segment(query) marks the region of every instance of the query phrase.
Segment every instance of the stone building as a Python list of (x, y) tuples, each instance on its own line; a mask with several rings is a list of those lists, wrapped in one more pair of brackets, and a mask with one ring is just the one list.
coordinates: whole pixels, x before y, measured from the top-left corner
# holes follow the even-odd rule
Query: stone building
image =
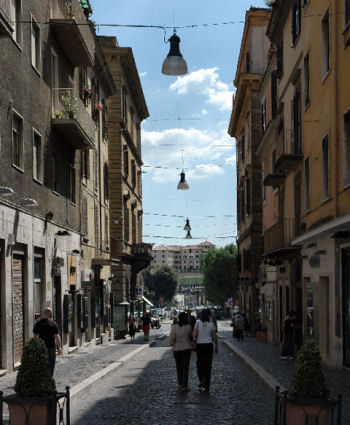
[[(34, 323), (47, 305), (52, 308), (61, 333), (64, 354), (90, 340), (96, 343), (95, 322), (96, 300), (92, 295), (95, 284), (100, 286), (100, 279), (107, 279), (111, 272), (106, 268), (95, 281), (92, 273), (81, 282), (81, 270), (93, 269), (93, 259), (110, 256), (100, 248), (100, 243), (86, 227), (84, 197), (90, 188), (87, 166), (91, 177), (100, 166), (91, 164), (96, 152), (107, 161), (101, 133), (102, 112), (95, 116), (94, 102), (101, 102), (113, 92), (114, 87), (96, 40), (93, 27), (87, 20), (91, 9), (88, 1), (45, 1), (29, 0), (25, 2), (0, 0), (0, 67), (1, 71), (0, 130), (1, 147), (0, 194), (0, 369), (10, 371), (19, 364), (24, 342), (31, 336)], [(102, 194), (99, 182), (87, 205), (100, 204)], [(92, 81), (97, 81), (99, 88), (92, 95)], [(104, 223), (96, 220), (97, 232), (104, 228)], [(89, 239), (82, 244), (82, 237)]]
[(117, 90), (108, 102), (108, 121), (109, 143), (108, 151), (109, 155), (110, 221), (111, 253), (112, 257), (118, 259), (119, 263), (112, 266), (112, 286), (114, 323), (119, 329), (124, 330), (128, 310), (137, 313), (143, 310), (147, 301), (143, 295), (137, 299), (136, 294), (142, 293), (143, 283), (141, 271), (150, 264), (152, 257), (152, 246), (142, 242), (142, 191), (141, 168), (142, 164), (141, 149), (141, 122), (149, 116), (132, 50), (126, 47), (120, 47), (115, 37), (99, 37), (108, 64), (111, 70)]
[(232, 112), (228, 131), (231, 136), (236, 138), (237, 144), (237, 213), (238, 235), (237, 241), (238, 249), (238, 299), (242, 312), (246, 314), (253, 330), (260, 319), (259, 309), (260, 305), (259, 294), (260, 289), (259, 274), (262, 252), (262, 194), (261, 163), (256, 151), (261, 138), (262, 130), (261, 124), (263, 111), (258, 97), (258, 92), (266, 67), (269, 48), (269, 40), (265, 35), (271, 11), (252, 7), (247, 13), (234, 85), (237, 89), (234, 99)]

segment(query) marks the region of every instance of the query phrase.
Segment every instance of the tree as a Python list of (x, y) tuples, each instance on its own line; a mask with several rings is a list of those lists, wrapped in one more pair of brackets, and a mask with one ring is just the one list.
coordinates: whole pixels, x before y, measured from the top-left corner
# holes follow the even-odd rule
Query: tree
[(152, 301), (156, 304), (158, 304), (160, 298), (164, 298), (164, 302), (171, 302), (171, 301), (175, 294), (178, 282), (176, 272), (166, 265), (157, 265), (148, 268), (144, 273), (144, 283), (148, 291), (148, 293)]
[(215, 304), (222, 304), (227, 298), (231, 297), (235, 294), (237, 283), (237, 272), (236, 267), (237, 247), (233, 243), (223, 248), (210, 249), (205, 255), (202, 260), (202, 264), (203, 282), (205, 290), (205, 294), (207, 299)]

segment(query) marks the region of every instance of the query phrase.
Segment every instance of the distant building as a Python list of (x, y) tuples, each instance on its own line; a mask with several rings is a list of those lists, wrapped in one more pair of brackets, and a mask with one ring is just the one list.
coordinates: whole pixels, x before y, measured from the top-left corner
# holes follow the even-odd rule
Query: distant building
[(196, 245), (179, 246), (175, 245), (161, 246), (153, 248), (153, 260), (151, 264), (166, 265), (179, 272), (200, 271), (200, 257), (206, 253), (210, 249), (215, 247), (215, 245), (207, 241), (206, 241)]

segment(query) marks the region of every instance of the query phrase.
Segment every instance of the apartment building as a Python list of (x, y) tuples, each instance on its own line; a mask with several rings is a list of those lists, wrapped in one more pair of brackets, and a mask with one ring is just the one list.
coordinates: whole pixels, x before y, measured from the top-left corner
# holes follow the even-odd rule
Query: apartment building
[[(89, 341), (96, 343), (109, 327), (108, 316), (102, 308), (102, 298), (96, 295), (101, 287), (108, 287), (110, 268), (107, 235), (102, 246), (96, 234), (103, 234), (109, 205), (103, 205), (104, 194), (100, 184), (100, 171), (102, 166), (108, 159), (102, 135), (103, 108), (97, 108), (115, 89), (94, 33), (93, 25), (88, 22), (91, 9), (88, 1), (40, 1), (0, 0), (0, 89), (1, 93), (0, 110), (1, 165), (0, 178), (0, 316), (1, 323), (0, 344), (0, 369), (10, 371), (20, 362), (24, 342), (31, 336), (34, 323), (42, 314), (43, 309), (48, 306), (52, 308), (61, 333), (64, 354)], [(99, 218), (92, 214), (92, 204), (98, 206)], [(106, 258), (106, 263), (102, 264), (100, 258)]]
[(264, 112), (261, 106), (258, 96), (259, 88), (265, 72), (270, 43), (265, 34), (267, 29), (271, 11), (252, 7), (246, 14), (245, 24), (234, 85), (237, 89), (233, 102), (233, 107), (228, 132), (231, 136), (236, 138), (237, 148), (237, 214), (238, 236), (237, 242), (238, 248), (238, 292), (237, 296), (242, 310), (247, 316), (253, 330), (260, 319), (260, 300), (259, 267), (261, 263), (262, 251), (262, 191), (261, 162), (256, 152), (262, 133), (262, 116)]
[(206, 241), (199, 244), (182, 246), (173, 245), (167, 246), (163, 245), (153, 248), (152, 252), (153, 254), (153, 259), (152, 264), (162, 265), (166, 265), (179, 272), (183, 272), (200, 271), (200, 258), (210, 249), (215, 248), (215, 245), (207, 241)]
[(142, 189), (141, 168), (142, 164), (141, 147), (141, 124), (149, 115), (135, 61), (131, 48), (119, 46), (116, 37), (99, 37), (108, 64), (117, 88), (116, 93), (108, 100), (108, 111), (107, 115), (109, 140), (108, 152), (109, 158), (109, 189), (111, 256), (118, 260), (118, 264), (112, 266), (112, 285), (114, 320), (114, 325), (124, 331), (128, 311), (138, 312), (143, 311), (148, 300), (143, 296), (139, 300), (136, 296), (136, 291), (141, 294), (143, 286), (142, 270), (149, 265), (152, 259), (152, 246), (142, 242)]

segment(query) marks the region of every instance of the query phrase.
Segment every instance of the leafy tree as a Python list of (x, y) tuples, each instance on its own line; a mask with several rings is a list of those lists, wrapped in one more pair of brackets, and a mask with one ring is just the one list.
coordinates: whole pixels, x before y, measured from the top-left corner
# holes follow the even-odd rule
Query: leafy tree
[(201, 269), (203, 274), (203, 282), (205, 290), (205, 294), (207, 299), (215, 304), (221, 304), (228, 298), (235, 294), (237, 282), (236, 260), (237, 254), (237, 247), (233, 243), (223, 248), (216, 248), (208, 250), (202, 260), (202, 265)]
[(158, 305), (160, 298), (164, 298), (164, 303), (171, 302), (171, 301), (175, 294), (177, 285), (178, 284), (176, 272), (167, 265), (158, 265), (147, 268), (144, 274), (144, 283), (148, 291), (148, 294), (153, 302)]

